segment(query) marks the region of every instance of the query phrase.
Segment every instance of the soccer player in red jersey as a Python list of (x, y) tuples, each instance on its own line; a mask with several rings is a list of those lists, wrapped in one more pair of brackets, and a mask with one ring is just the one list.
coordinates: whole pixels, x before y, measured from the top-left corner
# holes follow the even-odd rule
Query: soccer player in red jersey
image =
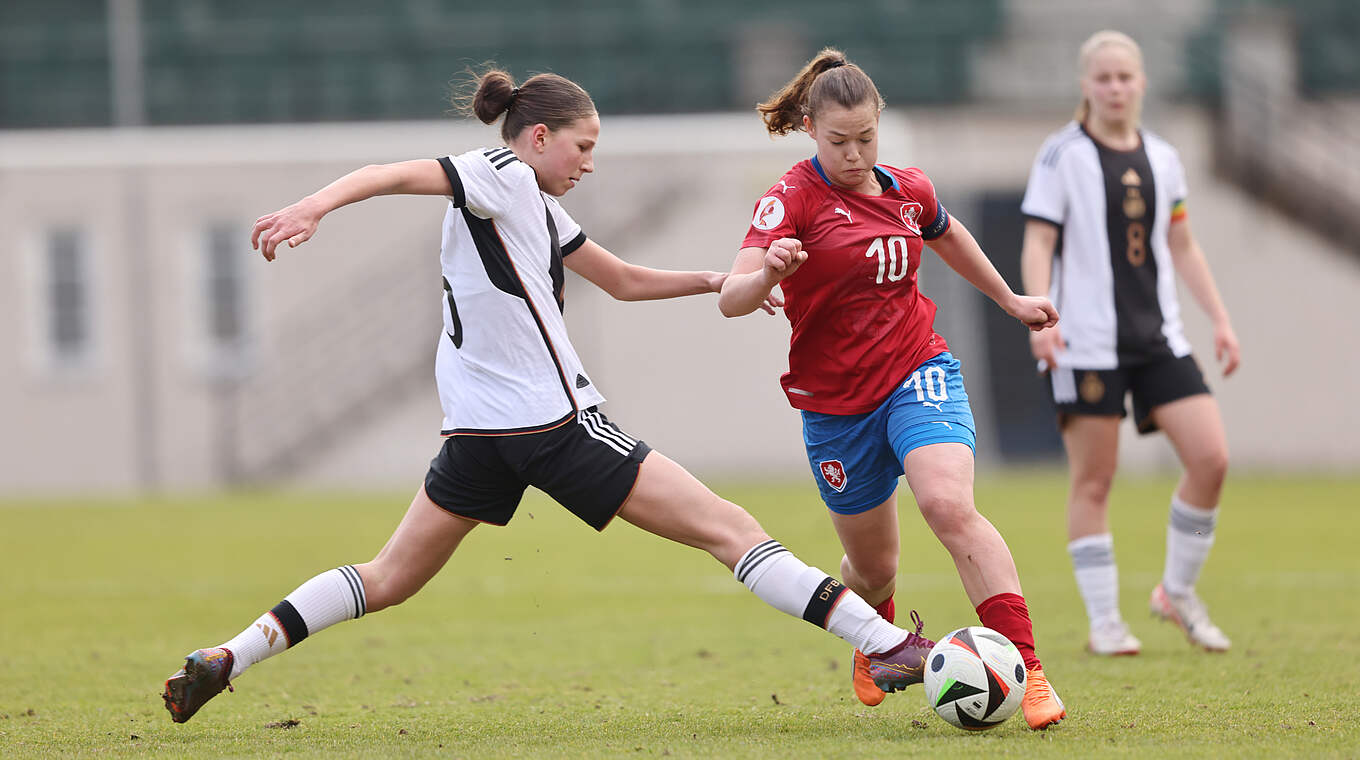
[(166, 680), (162, 697), (173, 721), (183, 724), (251, 667), (332, 626), (402, 603), (434, 577), (477, 524), (507, 525), (530, 484), (542, 490), (598, 532), (618, 518), (650, 533), (707, 551), (763, 602), (827, 630), (869, 654), (874, 676), (889, 691), (922, 681), (924, 657), (934, 642), (892, 625), (837, 580), (804, 563), (765, 532), (748, 512), (713, 493), (683, 468), (607, 419), (597, 408), (604, 400), (568, 338), (562, 310), (562, 270), (568, 267), (618, 299), (634, 300), (670, 298), (718, 291), (723, 273), (665, 271), (626, 263), (588, 237), (557, 201), (594, 170), (593, 151), (601, 134), (599, 116), (586, 90), (561, 76), (539, 73), (517, 87), (508, 73), (492, 68), (478, 77), (472, 97), (455, 101), (486, 124), (500, 123), (503, 145), (435, 158), (360, 167), (296, 203), (257, 220), (251, 239), (267, 260), (310, 239), (323, 217), (341, 207), (379, 195), (399, 194), (447, 196), (441, 253), (443, 325), (435, 360), (437, 386), (445, 408), (445, 441), (395, 532), (372, 561), (328, 570), (306, 581), (233, 638), (186, 655), (183, 667)]
[[(1048, 299), (1014, 294), (961, 223), (950, 218), (923, 171), (877, 165), (878, 124), (883, 102), (871, 78), (836, 49), (825, 49), (759, 108), (770, 134), (781, 135), (803, 128), (816, 142), (816, 155), (795, 165), (757, 202), (752, 224), (719, 298), (725, 316), (742, 316), (760, 307), (776, 284), (782, 288), (792, 329), (788, 371), (781, 380), (791, 405), (801, 411), (810, 465), (845, 551), (841, 570), (845, 583), (892, 621), (900, 542), (895, 491), (898, 477), (905, 474), (923, 517), (953, 558), (965, 589), (983, 624), (1005, 635), (1020, 649), (1028, 670), (1023, 708), (1029, 727), (1040, 730), (1065, 718), (1065, 709), (1046, 678), (1035, 651), (1032, 627), (1013, 559), (1001, 535), (973, 505), (974, 424), (958, 363), (932, 325), (936, 306), (917, 289), (917, 271), (925, 242), (960, 275), (1033, 331), (1054, 325), (1059, 317)], [(872, 676), (873, 664), (857, 650), (853, 678), (857, 697), (871, 707), (884, 699)]]

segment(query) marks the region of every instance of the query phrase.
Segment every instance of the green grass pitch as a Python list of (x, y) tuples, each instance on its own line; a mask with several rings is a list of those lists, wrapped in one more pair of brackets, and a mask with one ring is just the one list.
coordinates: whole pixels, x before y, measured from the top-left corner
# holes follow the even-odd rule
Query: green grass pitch
[[(1125, 614), (1146, 646), (1139, 657), (1100, 660), (1084, 653), (1085, 620), (1065, 549), (1061, 474), (989, 472), (977, 487), (979, 506), (1006, 536), (1019, 565), (1047, 672), (1069, 707), (1069, 719), (1050, 732), (1029, 732), (1018, 716), (990, 733), (964, 734), (933, 716), (917, 686), (872, 709), (859, 705), (849, 688), (849, 648), (826, 633), (765, 607), (709, 557), (616, 522), (600, 536), (533, 491), (508, 529), (478, 528), (430, 586), (404, 605), (330, 629), (252, 670), (184, 726), (170, 723), (157, 693), (186, 652), (226, 640), (316, 572), (372, 557), (403, 513), (409, 495), (254, 494), (128, 502), (9, 502), (0, 513), (0, 757), (729, 757), (733, 758), (1044, 757), (1360, 757), (1360, 479), (1231, 477), (1216, 546), (1199, 588), (1235, 647), (1222, 656), (1193, 651), (1174, 628), (1148, 618), (1145, 601), (1161, 570), (1170, 479), (1120, 479), (1112, 508)], [(947, 556), (916, 514), (903, 488), (903, 560), (896, 605), (902, 617), (919, 609), (932, 637), (976, 621)], [(809, 562), (835, 573), (841, 553), (810, 482), (770, 486), (718, 484), (716, 490), (752, 510), (769, 532)]]

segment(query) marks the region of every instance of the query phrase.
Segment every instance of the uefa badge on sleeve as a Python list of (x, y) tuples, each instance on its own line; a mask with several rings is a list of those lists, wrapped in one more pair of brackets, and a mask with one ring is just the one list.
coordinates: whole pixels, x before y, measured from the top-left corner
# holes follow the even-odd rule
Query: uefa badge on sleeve
[(843, 492), (846, 485), (846, 476), (842, 463), (838, 460), (827, 460), (819, 463), (819, 468), (821, 475), (828, 485), (838, 492)]
[(759, 202), (751, 225), (756, 229), (768, 231), (774, 229), (785, 219), (785, 209), (783, 203), (778, 197), (766, 196)]

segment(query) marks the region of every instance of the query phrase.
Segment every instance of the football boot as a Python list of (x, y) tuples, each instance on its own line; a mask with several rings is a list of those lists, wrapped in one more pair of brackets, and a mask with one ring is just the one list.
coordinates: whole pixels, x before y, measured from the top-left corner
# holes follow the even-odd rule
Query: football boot
[(177, 723), (185, 723), (209, 700), (225, 689), (234, 691), (229, 682), (234, 656), (230, 650), (221, 647), (197, 650), (186, 657), (184, 667), (168, 678), (162, 696), (173, 721)]

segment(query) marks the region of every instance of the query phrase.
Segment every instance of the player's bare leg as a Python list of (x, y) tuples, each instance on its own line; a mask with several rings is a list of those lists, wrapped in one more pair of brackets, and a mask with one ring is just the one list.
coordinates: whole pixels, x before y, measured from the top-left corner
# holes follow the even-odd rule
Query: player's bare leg
[(648, 532), (707, 552), (731, 570), (750, 547), (770, 538), (753, 516), (737, 505), (719, 497), (678, 464), (656, 451), (650, 451), (640, 466), (637, 481), (617, 516)]
[[(895, 494), (881, 504), (862, 513), (847, 515), (830, 512), (831, 519), (845, 552), (841, 562), (842, 577), (846, 585), (862, 597), (890, 622), (894, 622), (894, 608), (892, 599), (895, 589), (900, 550), (900, 538), (896, 498)], [(874, 681), (870, 658), (857, 649), (852, 652), (852, 685), (857, 698), (866, 706), (876, 706), (884, 700), (885, 694)]]
[(330, 570), (309, 580), (237, 636), (221, 646), (197, 650), (186, 657), (184, 667), (167, 679), (162, 696), (174, 722), (185, 722), (247, 668), (294, 645), (323, 628), (398, 604), (413, 595), (441, 569), (458, 545), (477, 523), (454, 515), (436, 506), (421, 487), (392, 537), (372, 562)]
[(1117, 466), (1120, 418), (1116, 415), (1066, 415), (1061, 432), (1069, 463), (1070, 485), (1067, 506), (1068, 534), (1068, 552), (1072, 559), (1076, 582), (1086, 608), (1089, 626), (1088, 649), (1096, 655), (1133, 655), (1141, 651), (1141, 643), (1132, 633), (1120, 613), (1117, 564), (1108, 519), (1109, 497)]
[(651, 533), (706, 551), (734, 572), (734, 576), (768, 605), (822, 627), (870, 655), (880, 687), (890, 692), (920, 681), (924, 655), (934, 643), (890, 624), (854, 592), (821, 571), (808, 566), (766, 534), (753, 517), (740, 507), (719, 497), (677, 464), (653, 450), (641, 465), (636, 485), (619, 513), (621, 518)]
[(917, 448), (908, 453), (904, 461), (904, 470), (919, 509), (927, 524), (951, 555), (967, 595), (974, 606), (999, 593), (1021, 594), (1021, 588), (1014, 562), (1004, 540), (991, 523), (976, 510), (973, 499), (974, 463), (972, 452), (967, 445), (955, 443), (938, 443)]
[(1172, 622), (1182, 629), (1191, 643), (1209, 651), (1220, 652), (1230, 648), (1231, 641), (1210, 618), (1206, 607), (1196, 593), (1195, 586), (1214, 540), (1219, 500), (1229, 461), (1226, 438), (1217, 402), (1209, 394), (1198, 394), (1154, 408), (1151, 416), (1171, 441), (1186, 471), (1172, 501), (1168, 530), (1166, 563), (1162, 581), (1152, 592), (1150, 607), (1154, 615)]
[(953, 558), (966, 592), (977, 610), (981, 622), (1011, 640), (1021, 652), (1029, 672), (1022, 706), (1028, 725), (1034, 729), (1042, 729), (1063, 719), (1066, 714), (1064, 705), (1049, 683), (1035, 651), (1032, 626), (1013, 559), (1005, 542), (992, 524), (976, 510), (973, 499), (974, 461), (972, 449), (961, 443), (938, 443), (919, 447), (908, 452), (904, 460), (904, 471), (923, 517)]
[(453, 514), (435, 505), (422, 485), (395, 531), (373, 560), (355, 566), (362, 578), (367, 600), (367, 612), (375, 612), (403, 602), (418, 591), (442, 569), (462, 541), (479, 523)]

